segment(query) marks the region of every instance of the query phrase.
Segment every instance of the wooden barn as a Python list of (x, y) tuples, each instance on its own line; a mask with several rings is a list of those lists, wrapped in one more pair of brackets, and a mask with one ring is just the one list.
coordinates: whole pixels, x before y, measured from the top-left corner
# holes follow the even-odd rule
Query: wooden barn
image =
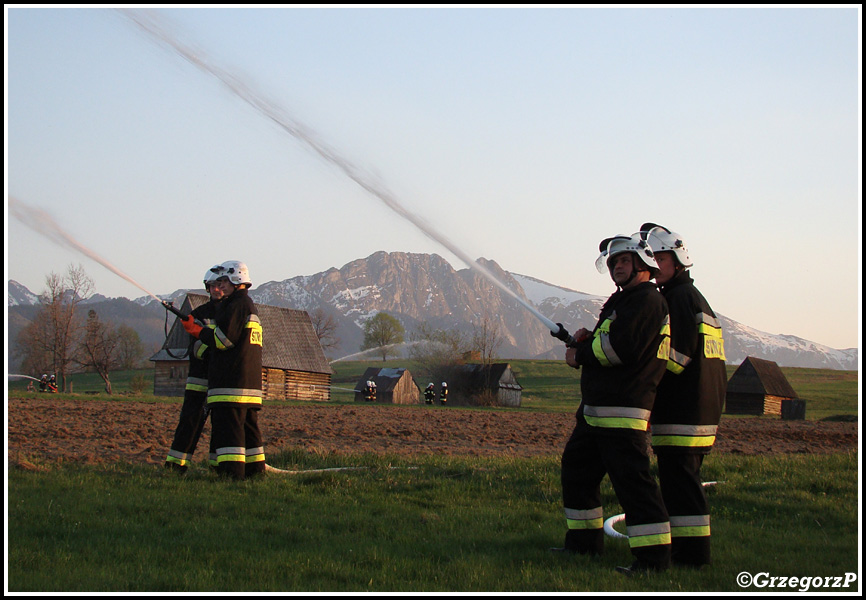
[(789, 403), (799, 397), (787, 380), (777, 363), (753, 357), (747, 357), (733, 374), (727, 384), (726, 403), (725, 413), (733, 414), (781, 415), (783, 403)]
[(394, 404), (420, 404), (420, 392), (410, 372), (404, 368), (382, 368), (370, 367), (365, 372), (354, 388), (354, 401), (365, 401), (364, 394), (364, 389), (368, 380), (374, 381), (377, 389), (376, 401)]
[[(474, 364), (466, 364), (457, 366), (447, 382), (449, 390), (448, 404), (470, 405), (485, 404), (498, 406), (519, 407), (521, 403), (522, 386), (518, 383), (509, 363), (495, 363), (490, 365)], [(437, 401), (439, 391), (437, 386)]]
[[(304, 311), (256, 304), (263, 331), (263, 400), (302, 400), (329, 401), (332, 370), (325, 356), (308, 314)], [(155, 363), (154, 394), (164, 396), (183, 396), (189, 364), (187, 353), (190, 337), (176, 319), (161, 350), (149, 359)], [(190, 293), (186, 296), (180, 310), (186, 314), (207, 302), (208, 296)]]

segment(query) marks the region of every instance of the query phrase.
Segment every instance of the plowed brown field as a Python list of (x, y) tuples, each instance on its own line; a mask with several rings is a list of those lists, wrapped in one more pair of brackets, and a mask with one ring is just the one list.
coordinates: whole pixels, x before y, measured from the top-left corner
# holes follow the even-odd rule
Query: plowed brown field
[[(265, 440), (266, 455), (294, 449), (340, 453), (427, 454), (486, 456), (506, 455), (521, 456), (559, 455), (574, 425), (574, 414), (498, 411), (419, 406), (317, 404), (306, 406), (266, 406), (260, 414), (260, 424)], [(28, 397), (8, 400), (8, 447), (10, 464), (23, 467), (54, 462), (107, 463), (121, 461), (157, 464), (164, 462), (176, 426), (181, 404), (130, 401), (62, 400), (35, 393)], [(722, 418), (714, 452), (752, 454), (795, 453), (826, 453), (857, 449), (857, 422), (784, 421), (778, 418)], [(203, 458), (211, 431), (208, 423), (196, 456)]]

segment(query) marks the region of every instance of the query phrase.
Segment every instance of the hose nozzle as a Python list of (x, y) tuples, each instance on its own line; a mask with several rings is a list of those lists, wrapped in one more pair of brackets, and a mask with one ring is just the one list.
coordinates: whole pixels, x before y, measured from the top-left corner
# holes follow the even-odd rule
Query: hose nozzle
[(172, 304), (164, 300), (161, 302), (165, 309), (173, 313), (182, 320), (186, 319), (186, 315), (183, 314), (179, 309), (175, 308)]
[(558, 331), (554, 332), (553, 330), (550, 331), (550, 335), (564, 342), (567, 347), (576, 347), (577, 342), (568, 332), (561, 323), (555, 323), (558, 327)]

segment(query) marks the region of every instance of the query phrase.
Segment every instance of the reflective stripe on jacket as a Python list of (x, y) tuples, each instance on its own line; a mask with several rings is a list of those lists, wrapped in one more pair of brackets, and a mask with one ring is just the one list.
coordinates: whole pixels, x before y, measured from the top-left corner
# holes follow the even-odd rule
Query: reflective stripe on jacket
[(697, 289), (688, 271), (683, 270), (661, 288), (670, 310), (671, 343), (666, 372), (660, 383), (651, 418), (652, 443), (655, 450), (697, 453), (708, 453), (713, 446), (724, 403), (727, 378), (722, 330), (719, 320), (706, 300)]
[(597, 427), (636, 429), (645, 431), (655, 397), (656, 389), (665, 371), (668, 353), (668, 312), (666, 302), (653, 283), (647, 282), (628, 289), (617, 291), (607, 301), (601, 311), (598, 322), (591, 337), (578, 344), (575, 358), (582, 367), (581, 383), (582, 407), (587, 423)]

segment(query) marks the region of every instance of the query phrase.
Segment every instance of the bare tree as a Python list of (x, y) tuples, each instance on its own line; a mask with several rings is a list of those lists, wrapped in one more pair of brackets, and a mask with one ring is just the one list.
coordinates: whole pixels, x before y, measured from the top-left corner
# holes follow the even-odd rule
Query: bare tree
[(110, 374), (111, 370), (115, 369), (119, 363), (119, 357), (116, 352), (120, 339), (118, 332), (110, 325), (100, 321), (95, 310), (89, 310), (84, 335), (81, 342), (76, 360), (84, 369), (91, 369), (98, 373), (105, 383), (105, 390), (108, 395), (112, 393)]
[(326, 351), (338, 347), (341, 341), (336, 332), (338, 325), (337, 321), (332, 313), (326, 311), (321, 307), (317, 307), (313, 312), (309, 313), (313, 326), (322, 348)]
[(463, 356), (467, 351), (469, 346), (465, 334), (460, 331), (452, 329), (446, 330), (433, 330), (427, 323), (422, 323), (412, 334), (412, 344), (409, 350), (409, 357), (418, 364), (418, 373), (421, 378), (433, 381), (446, 381), (453, 378), (457, 365), (463, 364)]
[(46, 278), (47, 289), (40, 297), (40, 307), (30, 325), (23, 329), (17, 340), (19, 352), (24, 356), (24, 363), (34, 368), (37, 364), (43, 366), (38, 370), (54, 372), (63, 392), (67, 390), (67, 376), (70, 372), (81, 330), (81, 319), (76, 313), (79, 303), (92, 293), (93, 283), (81, 266), (75, 267), (70, 265), (66, 276), (62, 277), (51, 272)]
[(478, 323), (473, 325), (473, 331), (470, 345), (472, 350), (478, 352), (484, 365), (491, 365), (497, 356), (497, 352), (502, 343), (501, 330), (499, 324), (491, 318), (488, 313), (484, 313)]

